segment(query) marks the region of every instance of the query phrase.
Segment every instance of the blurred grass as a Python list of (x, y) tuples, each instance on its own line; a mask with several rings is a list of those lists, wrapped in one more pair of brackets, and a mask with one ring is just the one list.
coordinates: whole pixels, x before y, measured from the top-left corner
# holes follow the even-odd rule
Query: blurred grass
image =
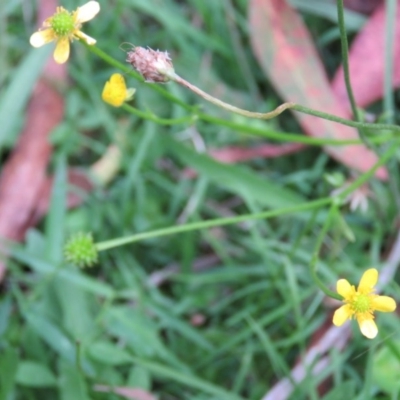
[[(324, 298), (311, 281), (309, 265), (325, 210), (308, 219), (297, 215), (153, 239), (101, 253), (99, 265), (84, 272), (63, 262), (62, 245), (65, 237), (77, 231), (91, 231), (98, 241), (177, 224), (291, 205), (329, 195), (331, 188), (322, 177), (326, 173), (346, 171), (327, 157), (317, 146), (294, 155), (273, 159), (257, 159), (242, 165), (223, 165), (192, 149), (186, 144), (216, 148), (228, 145), (258, 146), (266, 142), (265, 133), (300, 132), (297, 122), (287, 113), (269, 122), (243, 120), (205, 104), (183, 89), (172, 84), (162, 86), (162, 90), (128, 77), (129, 85), (138, 88), (134, 107), (162, 118), (183, 118), (190, 113), (179, 104), (201, 108), (209, 120), (169, 126), (157, 124), (103, 104), (100, 95), (104, 83), (116, 70), (75, 42), (68, 66), (72, 84), (65, 90), (66, 109), (64, 121), (51, 136), (54, 146), (53, 163), (56, 182), (47, 218), (35, 229), (29, 230), (24, 244), (15, 248), (0, 295), (0, 400), (19, 399), (45, 400), (118, 399), (118, 394), (96, 392), (95, 385), (142, 388), (162, 399), (260, 399), (280, 379), (286, 377), (300, 356), (309, 348), (316, 333), (331, 317), (332, 307), (324, 303)], [(123, 63), (126, 56), (119, 46), (125, 42), (170, 51), (179, 74), (237, 105), (260, 111), (277, 106), (280, 102), (251, 54), (246, 17), (247, 0), (225, 1), (122, 0), (111, 2), (103, 0), (101, 14), (83, 30), (97, 39), (99, 48)], [(358, 240), (350, 244), (343, 236), (341, 226), (334, 226), (324, 244), (319, 270), (322, 279), (333, 287), (339, 276), (357, 282), (365, 267), (379, 266), (395, 232), (397, 210), (393, 193), (383, 182), (373, 182), (374, 200), (365, 214), (343, 210), (343, 215)], [(6, 21), (6, 36), (0, 36), (2, 50), (0, 108), (0, 143), (6, 153), (13, 147), (21, 127), (24, 109), (44, 56), (28, 47), (29, 34), (34, 31), (35, 21), (31, 3), (14, 1), (0, 8), (0, 21)], [(307, 376), (292, 394), (291, 399), (319, 399), (318, 385), (331, 374), (334, 388), (323, 399), (395, 399), (399, 392), (395, 377), (386, 385), (371, 376), (375, 360), (384, 365), (385, 354), (397, 344), (398, 320), (388, 315), (378, 321), (384, 334), (381, 341), (367, 342), (355, 328), (353, 338), (343, 353), (331, 352), (332, 362), (318, 377)], [(66, 171), (69, 166), (89, 167), (125, 131), (121, 171), (107, 188), (97, 187), (77, 210), (66, 211)], [(310, 8), (310, 1), (291, 1), (310, 16), (311, 32), (335, 40), (336, 20), (331, 8)], [(175, 270), (161, 285), (153, 285), (156, 272)], [(348, 28), (358, 30), (363, 19), (352, 13)], [(181, 169), (194, 168), (198, 175), (193, 179), (182, 179)], [(399, 287), (395, 282), (384, 292), (399, 298)], [(66, 0), (62, 6), (72, 10), (81, 3)], [(392, 354), (390, 361), (398, 369), (400, 359)], [(200, 262), (216, 254), (209, 264)], [(163, 92), (178, 100), (170, 102)], [(340, 63), (339, 52), (333, 63)]]

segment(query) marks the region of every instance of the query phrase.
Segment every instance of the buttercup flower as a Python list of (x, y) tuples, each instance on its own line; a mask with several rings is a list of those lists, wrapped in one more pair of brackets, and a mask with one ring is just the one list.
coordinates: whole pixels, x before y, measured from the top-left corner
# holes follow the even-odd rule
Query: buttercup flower
[(80, 31), (82, 24), (94, 18), (100, 10), (100, 4), (96, 1), (90, 1), (84, 5), (77, 8), (76, 12), (70, 12), (62, 7), (57, 7), (55, 14), (47, 19), (43, 22), (43, 29), (31, 35), (30, 40), (30, 44), (34, 47), (38, 48), (52, 41), (56, 41), (56, 47), (54, 53), (54, 58), (56, 62), (60, 64), (64, 63), (68, 60), (70, 49), (70, 43), (75, 39), (81, 39), (90, 45), (94, 45), (97, 41)]
[(102, 97), (103, 101), (115, 107), (119, 107), (126, 101), (131, 100), (136, 90), (132, 88), (127, 89), (126, 84), (124, 78), (121, 74), (116, 73), (111, 76), (109, 81), (107, 81), (105, 85), (102, 93)]
[(392, 312), (396, 309), (396, 303), (391, 297), (385, 296), (380, 296), (374, 293), (374, 288), (378, 279), (378, 271), (375, 269), (368, 269), (363, 275), (357, 289), (345, 279), (340, 279), (337, 283), (337, 291), (343, 298), (345, 304), (335, 311), (333, 318), (333, 325), (340, 326), (348, 319), (355, 318), (359, 325), (362, 334), (370, 339), (374, 339), (379, 331), (374, 321), (373, 311)]

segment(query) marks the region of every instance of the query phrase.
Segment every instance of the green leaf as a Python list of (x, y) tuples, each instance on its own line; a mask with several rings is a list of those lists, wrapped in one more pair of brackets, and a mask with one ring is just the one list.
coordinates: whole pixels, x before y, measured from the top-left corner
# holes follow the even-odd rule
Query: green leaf
[(25, 263), (37, 272), (44, 274), (55, 274), (59, 277), (73, 283), (87, 291), (103, 297), (110, 298), (114, 297), (114, 291), (112, 287), (106, 284), (89, 277), (78, 271), (71, 268), (57, 268), (52, 264), (26, 251), (15, 247), (12, 251), (15, 259)]
[(15, 384), (15, 380), (18, 366), (19, 358), (17, 350), (13, 348), (10, 348), (0, 353), (0, 400), (7, 400), (12, 397), (12, 393), (14, 389)]
[(95, 360), (104, 364), (109, 365), (113, 365), (115, 366), (128, 363), (132, 363), (132, 357), (124, 350), (120, 347), (108, 342), (103, 341), (99, 341), (90, 345), (88, 350), (91, 357)]
[(186, 146), (166, 136), (162, 136), (163, 141), (168, 150), (172, 153), (186, 165), (193, 168), (200, 174), (206, 177), (211, 181), (244, 198), (256, 201), (260, 205), (276, 208), (291, 206), (304, 202), (303, 198), (297, 194), (275, 183), (264, 176), (260, 176), (254, 172), (241, 166), (223, 164), (216, 161), (206, 155), (198, 153)]
[(400, 390), (400, 341), (393, 341), (386, 340), (386, 346), (377, 351), (372, 362), (372, 377), (375, 384), (383, 391), (387, 393), (398, 393)]
[(49, 209), (49, 212), (46, 219), (46, 236), (47, 240), (46, 245), (46, 251), (47, 259), (52, 262), (59, 263), (63, 260), (63, 254), (64, 234), (63, 229), (59, 228), (65, 225), (67, 186), (68, 182), (67, 179), (66, 162), (64, 156), (61, 155), (57, 161), (53, 184)]
[(60, 366), (60, 373), (59, 388), (61, 400), (90, 400), (86, 383), (81, 372), (80, 372), (75, 365), (68, 364), (61, 361)]
[(130, 369), (127, 381), (127, 386), (136, 388), (140, 388), (146, 390), (150, 390), (151, 388), (151, 377), (148, 370), (147, 369), (140, 366), (135, 365)]
[(340, 384), (341, 385), (336, 385), (328, 394), (323, 397), (323, 400), (334, 400), (351, 399), (355, 398), (355, 382), (353, 381), (347, 381)]
[(12, 310), (12, 305), (10, 297), (6, 296), (4, 299), (0, 304), (0, 338), (6, 330), (7, 326), (9, 322), (9, 318)]
[(20, 117), (25, 106), (31, 94), (33, 88), (51, 51), (51, 45), (40, 49), (31, 49), (20, 65), (13, 74), (13, 79), (0, 100), (0, 119), (1, 123), (0, 136), (0, 149), (8, 141), (11, 132), (15, 124)]
[(24, 361), (19, 364), (16, 379), (18, 384), (26, 386), (35, 387), (47, 387), (56, 385), (56, 378), (52, 372), (45, 366), (37, 362), (31, 361)]

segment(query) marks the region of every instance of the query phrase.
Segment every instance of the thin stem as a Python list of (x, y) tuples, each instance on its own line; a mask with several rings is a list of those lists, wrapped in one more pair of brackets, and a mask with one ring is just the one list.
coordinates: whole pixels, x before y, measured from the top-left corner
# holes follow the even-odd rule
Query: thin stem
[[(352, 89), (350, 76), (348, 43), (344, 15), (344, 9), (343, 0), (337, 0), (337, 7), (338, 21), (341, 39), (341, 43), (342, 63), (346, 88), (352, 111), (353, 117), (357, 122), (361, 122), (361, 119), (357, 107), (353, 91)], [(371, 142), (367, 137), (362, 127), (358, 127), (358, 132), (360, 138), (367, 147), (373, 149), (373, 146)]]
[(365, 173), (361, 175), (351, 184), (344, 190), (340, 193), (339, 197), (343, 199), (345, 198), (357, 188), (361, 186), (372, 177), (379, 168), (387, 163), (393, 155), (397, 152), (400, 141), (395, 139), (388, 148), (385, 153), (381, 156), (376, 164), (369, 170)]
[(337, 9), (339, 29), (341, 38), (341, 45), (342, 63), (343, 69), (346, 88), (348, 95), (354, 119), (359, 122), (360, 120), (354, 96), (351, 85), (349, 68), (348, 49), (348, 44), (344, 16), (344, 9), (343, 0), (337, 0)]
[(324, 198), (312, 201), (295, 206), (283, 208), (275, 210), (271, 210), (253, 214), (248, 214), (226, 218), (221, 218), (191, 223), (184, 225), (174, 226), (128, 236), (97, 243), (96, 247), (98, 251), (101, 251), (142, 240), (174, 234), (198, 230), (221, 226), (236, 224), (242, 222), (251, 220), (266, 219), (284, 215), (297, 212), (308, 211), (328, 205), (333, 201), (331, 197)]
[(400, 132), (400, 126), (395, 125), (383, 124), (375, 124), (360, 122), (353, 121), (338, 117), (334, 115), (312, 109), (296, 104), (290, 108), (291, 109), (307, 114), (315, 116), (351, 127), (363, 129), (378, 130), (391, 130), (395, 132)]
[(172, 119), (168, 119), (160, 118), (150, 112), (145, 112), (137, 109), (125, 103), (121, 107), (130, 113), (144, 119), (149, 120), (158, 124), (163, 125), (173, 125), (189, 123), (194, 123), (198, 117), (194, 114), (184, 117)]
[(296, 103), (284, 103), (276, 108), (275, 110), (265, 113), (254, 112), (242, 109), (222, 101), (210, 95), (202, 90), (196, 86), (192, 84), (176, 74), (172, 74), (167, 76), (177, 83), (187, 88), (201, 97), (210, 102), (228, 111), (248, 117), (252, 118), (268, 120), (276, 117), (280, 114), (287, 109), (292, 108)]
[(329, 212), (322, 229), (318, 236), (310, 265), (311, 274), (314, 281), (321, 290), (329, 297), (334, 298), (338, 300), (342, 300), (342, 296), (341, 296), (327, 288), (319, 278), (316, 271), (317, 267), (317, 263), (319, 258), (319, 255), (323, 242), (330, 227), (337, 211), (337, 205), (332, 204), (330, 208)]
[(383, 101), (386, 118), (387, 123), (394, 123), (394, 112), (395, 106), (394, 106), (393, 83), (394, 52), (395, 29), (397, 2), (396, 0), (386, 0), (386, 9), (385, 16), (386, 20), (385, 39), (385, 63), (384, 86), (384, 97)]

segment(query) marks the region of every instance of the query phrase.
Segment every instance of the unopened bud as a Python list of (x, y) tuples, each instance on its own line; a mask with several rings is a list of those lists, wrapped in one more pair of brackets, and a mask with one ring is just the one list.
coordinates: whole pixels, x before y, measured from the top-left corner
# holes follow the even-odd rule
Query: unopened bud
[(127, 62), (131, 64), (144, 78), (147, 82), (167, 83), (175, 73), (171, 58), (167, 52), (162, 52), (158, 50), (146, 49), (142, 47), (135, 47), (133, 50), (127, 53)]
[(90, 233), (81, 233), (76, 234), (72, 236), (66, 244), (64, 248), (64, 253), (66, 261), (70, 262), (77, 265), (82, 268), (91, 266), (97, 263), (98, 257), (98, 252), (92, 236)]

